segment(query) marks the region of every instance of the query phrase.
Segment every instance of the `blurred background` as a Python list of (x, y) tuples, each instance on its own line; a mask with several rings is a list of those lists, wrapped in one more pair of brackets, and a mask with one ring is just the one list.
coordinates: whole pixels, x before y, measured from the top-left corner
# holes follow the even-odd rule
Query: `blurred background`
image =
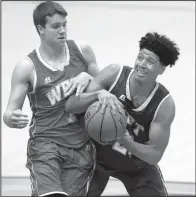
[[(91, 45), (95, 53), (99, 67), (103, 68), (109, 64), (114, 63), (124, 64), (133, 66), (136, 57), (139, 50), (138, 40), (148, 32), (155, 31), (166, 35), (177, 43), (180, 49), (181, 54), (179, 60), (175, 66), (167, 69), (165, 73), (159, 79), (170, 91), (176, 103), (176, 116), (172, 125), (170, 141), (163, 157), (159, 164), (162, 170), (163, 175), (171, 192), (175, 190), (179, 193), (188, 192), (193, 193), (195, 190), (194, 182), (195, 183), (195, 1), (183, 1), (179, 2), (175, 1), (109, 1), (60, 1), (68, 13), (68, 38), (78, 41), (84, 41)], [(5, 110), (10, 92), (12, 72), (16, 63), (39, 45), (40, 40), (33, 23), (32, 13), (35, 6), (42, 1), (4, 1), (1, 3), (2, 15), (2, 55), (2, 63), (1, 67), (2, 71), (2, 115)], [(29, 172), (25, 167), (26, 159), (26, 148), (29, 135), (28, 128), (20, 130), (7, 128), (2, 120), (1, 129), (2, 158), (1, 167), (3, 188), (2, 189), (3, 195), (30, 195)], [(122, 184), (116, 180), (112, 179), (105, 191), (104, 195), (126, 195), (126, 192)], [(28, 100), (26, 98), (23, 110), (31, 116)]]

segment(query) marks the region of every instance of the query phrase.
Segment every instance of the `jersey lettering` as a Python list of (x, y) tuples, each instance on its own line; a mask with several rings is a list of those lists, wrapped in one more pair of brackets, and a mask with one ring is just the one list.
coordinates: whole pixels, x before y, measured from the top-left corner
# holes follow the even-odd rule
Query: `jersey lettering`
[[(134, 140), (134, 136), (130, 133), (135, 132), (133, 133), (137, 136), (141, 130), (142, 132), (144, 131), (144, 127), (137, 123), (131, 115), (127, 114), (127, 129), (129, 132), (129, 133)], [(131, 158), (132, 153), (129, 151), (122, 145), (119, 142), (115, 142), (112, 148), (114, 149), (112, 150), (118, 151), (120, 153), (124, 155), (128, 154)]]
[(60, 83), (62, 84), (60, 84), (62, 88), (64, 96), (65, 99), (68, 95), (67, 93), (70, 86), (70, 80), (66, 80), (62, 82)]
[(52, 106), (54, 105), (58, 102), (64, 98), (68, 97), (68, 94), (67, 94), (69, 87), (70, 81), (68, 80), (66, 80), (62, 82), (51, 89), (50, 88), (49, 92), (46, 93), (47, 98), (48, 98)]
[(115, 142), (112, 148), (116, 151), (117, 151), (122, 154), (125, 155), (127, 154), (127, 149), (118, 142)]
[(127, 117), (127, 129), (132, 131), (137, 137), (139, 133), (140, 132), (144, 132), (144, 127), (135, 121), (135, 120), (132, 116), (128, 114)]
[(131, 126), (132, 127), (135, 123), (135, 122), (134, 118), (127, 113), (127, 124)]

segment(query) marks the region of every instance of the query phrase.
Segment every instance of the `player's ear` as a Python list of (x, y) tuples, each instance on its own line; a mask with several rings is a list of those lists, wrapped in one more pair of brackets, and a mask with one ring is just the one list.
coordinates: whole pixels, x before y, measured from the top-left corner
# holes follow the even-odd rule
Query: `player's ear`
[(160, 66), (160, 75), (163, 74), (166, 68), (166, 65), (165, 67), (162, 63)]
[(40, 34), (40, 35), (44, 34), (44, 27), (41, 25), (37, 25), (37, 28)]

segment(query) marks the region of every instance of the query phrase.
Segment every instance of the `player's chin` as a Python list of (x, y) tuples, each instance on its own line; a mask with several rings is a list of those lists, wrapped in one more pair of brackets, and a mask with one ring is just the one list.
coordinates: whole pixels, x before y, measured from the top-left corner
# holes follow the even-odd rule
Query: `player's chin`
[(135, 77), (138, 81), (145, 82), (148, 78), (148, 76), (146, 75), (136, 75)]
[(58, 39), (58, 44), (61, 45), (65, 45), (66, 43), (66, 38), (60, 38), (62, 39)]
[(26, 125), (18, 125), (17, 127), (18, 129), (22, 129), (28, 126)]

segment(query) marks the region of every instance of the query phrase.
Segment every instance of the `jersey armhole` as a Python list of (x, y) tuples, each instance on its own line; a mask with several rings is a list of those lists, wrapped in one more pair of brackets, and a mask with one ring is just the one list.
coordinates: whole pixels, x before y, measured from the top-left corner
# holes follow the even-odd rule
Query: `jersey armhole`
[(28, 58), (29, 62), (30, 60), (33, 66), (34, 70), (33, 68), (33, 84), (31, 84), (32, 88), (32, 91), (28, 91), (28, 94), (32, 94), (36, 92), (35, 91), (37, 81), (37, 77), (35, 69), (35, 66), (32, 60), (31, 59), (31, 57), (30, 59), (27, 55), (26, 58), (27, 60)]
[(154, 121), (156, 118), (158, 111), (160, 108), (163, 102), (170, 96), (172, 95), (170, 93), (164, 97), (161, 101), (157, 107), (156, 111), (155, 112), (152, 120), (150, 126), (151, 128), (151, 125)]
[(79, 41), (71, 40), (69, 41), (73, 42), (74, 45), (78, 53), (75, 54), (83, 61), (83, 64), (84, 62), (87, 67), (88, 69), (88, 64), (82, 52), (82, 49), (79, 43)]
[(83, 56), (81, 48), (79, 44), (77, 44), (79, 43), (74, 40), (75, 43), (82, 56)]
[(117, 75), (115, 80), (111, 86), (108, 91), (111, 92), (117, 83), (119, 79), (123, 69), (123, 65), (120, 65), (120, 69)]

